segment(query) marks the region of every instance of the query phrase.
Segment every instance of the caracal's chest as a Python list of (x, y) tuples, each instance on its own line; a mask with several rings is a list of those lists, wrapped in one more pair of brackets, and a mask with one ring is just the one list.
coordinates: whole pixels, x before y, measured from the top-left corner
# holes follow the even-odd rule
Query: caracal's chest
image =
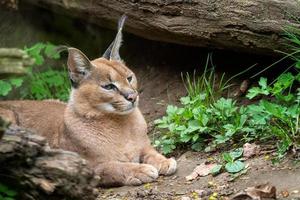
[(72, 135), (75, 139), (77, 144), (76, 151), (83, 155), (93, 163), (112, 161), (131, 162), (140, 162), (141, 150), (151, 144), (147, 135), (147, 125), (142, 115), (138, 109), (137, 111), (129, 115), (116, 118), (108, 118), (95, 121), (88, 121), (81, 123), (82, 127), (72, 126)]

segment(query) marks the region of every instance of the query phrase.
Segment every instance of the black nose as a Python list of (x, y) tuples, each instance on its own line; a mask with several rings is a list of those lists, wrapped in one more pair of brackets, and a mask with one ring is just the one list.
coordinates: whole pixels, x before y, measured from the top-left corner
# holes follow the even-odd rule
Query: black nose
[(125, 99), (133, 103), (136, 101), (138, 94), (135, 92), (131, 93), (128, 93), (124, 95)]

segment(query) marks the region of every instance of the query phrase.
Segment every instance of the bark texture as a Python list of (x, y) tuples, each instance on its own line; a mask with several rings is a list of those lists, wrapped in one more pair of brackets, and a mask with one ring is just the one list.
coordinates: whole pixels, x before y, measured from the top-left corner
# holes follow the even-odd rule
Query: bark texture
[(119, 17), (125, 13), (128, 17), (125, 30), (148, 39), (202, 47), (221, 48), (254, 53), (272, 54), (276, 50), (286, 51), (285, 41), (282, 34), (285, 27), (289, 25), (299, 26), (295, 19), (300, 16), (300, 2), (297, 0), (21, 0), (58, 12), (64, 12), (72, 16), (79, 17), (93, 23), (112, 28), (116, 28), (116, 23)]
[(3, 76), (7, 78), (8, 75), (14, 75), (23, 74), (27, 73), (25, 67), (27, 67), (33, 64), (34, 64), (34, 60), (29, 57), (23, 50), (15, 48), (0, 48), (0, 77)]
[[(0, 179), (2, 184), (9, 184), (14, 190), (18, 191), (19, 195), (17, 199), (27, 200), (28, 199), (47, 199), (56, 200), (66, 199), (91, 200), (96, 199), (98, 191), (96, 187), (100, 179), (93, 175), (95, 174), (86, 165), (86, 161), (81, 158), (75, 153), (56, 149), (50, 149), (44, 138), (17, 127), (11, 127), (5, 131), (2, 140), (0, 137)], [(2, 130), (5, 125), (1, 124)]]

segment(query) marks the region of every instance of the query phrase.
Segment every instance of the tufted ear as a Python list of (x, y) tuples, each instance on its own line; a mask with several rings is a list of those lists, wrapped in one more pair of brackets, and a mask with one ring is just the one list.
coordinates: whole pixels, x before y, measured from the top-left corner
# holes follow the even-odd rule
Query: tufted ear
[(120, 56), (119, 54), (119, 50), (122, 43), (122, 31), (125, 21), (127, 17), (126, 15), (121, 15), (123, 16), (119, 19), (118, 26), (118, 31), (116, 36), (114, 40), (110, 45), (103, 55), (102, 57), (107, 59), (110, 60), (122, 61)]
[(75, 48), (68, 48), (68, 54), (69, 52), (67, 64), (68, 66), (69, 75), (72, 85), (73, 88), (77, 88), (81, 80), (89, 74), (91, 69), (92, 65), (89, 59), (79, 50)]

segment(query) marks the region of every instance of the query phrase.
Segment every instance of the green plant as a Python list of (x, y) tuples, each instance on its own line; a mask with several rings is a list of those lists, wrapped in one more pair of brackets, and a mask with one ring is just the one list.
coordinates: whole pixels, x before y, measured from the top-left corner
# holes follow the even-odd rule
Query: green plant
[(240, 172), (245, 169), (245, 164), (239, 159), (242, 157), (243, 153), (243, 148), (240, 148), (227, 152), (221, 154), (221, 158), (219, 160), (219, 164), (216, 165), (211, 171), (212, 174), (215, 175), (220, 173), (223, 169), (228, 172), (231, 173), (236, 173)]
[(0, 96), (7, 96), (15, 87), (15, 89), (21, 87), (23, 83), (23, 79), (21, 78), (9, 78), (11, 79), (4, 80), (0, 80)]
[[(216, 99), (220, 98), (226, 89), (228, 89), (231, 85), (227, 84), (229, 82), (224, 80), (225, 74), (224, 72), (219, 79), (217, 75), (216, 76), (215, 67), (212, 62), (212, 57), (210, 53), (207, 57), (207, 58), (205, 66), (204, 71), (201, 76), (197, 77), (196, 78), (196, 74), (195, 70), (192, 78), (188, 72), (185, 76), (182, 75), (183, 82), (186, 89), (188, 93), (188, 96), (193, 99), (196, 98), (200, 94), (205, 94), (205, 98), (202, 100), (208, 104), (216, 101)], [(208, 67), (211, 66), (210, 68)]]
[(30, 99), (35, 99), (39, 100), (46, 99), (61, 99), (59, 100), (67, 101), (69, 96), (69, 90), (70, 88), (68, 76), (66, 71), (60, 71), (49, 68), (47, 71), (38, 72), (32, 73), (29, 75), (30, 79), (30, 81), (28, 85), (28, 88), (30, 92), (26, 93), (23, 92), (23, 98)]
[(194, 150), (200, 150), (204, 148), (205, 144), (210, 143), (209, 147), (213, 147), (225, 143), (240, 137), (241, 134), (248, 133), (254, 130), (247, 126), (246, 121), (247, 121), (246, 108), (237, 106), (235, 101), (231, 99), (220, 98), (226, 89), (230, 87), (229, 81), (241, 73), (237, 74), (227, 81), (224, 81), (224, 73), (218, 83), (215, 73), (214, 67), (208, 70), (208, 65), (211, 60), (210, 54), (208, 57), (203, 75), (198, 78), (195, 75), (192, 77), (187, 74), (184, 81), (188, 96), (180, 98), (181, 107), (171, 105), (167, 106), (166, 115), (160, 119), (155, 120), (156, 127), (166, 130), (161, 138), (155, 141), (154, 145), (161, 148), (162, 152), (166, 154), (170, 153), (178, 146), (190, 146)]
[(56, 46), (50, 43), (37, 43), (31, 47), (27, 48), (27, 47), (24, 48), (25, 52), (29, 55), (35, 60), (35, 64), (37, 65), (41, 65), (44, 64), (45, 60), (45, 55), (47, 58), (54, 59), (59, 59), (60, 57), (59, 51), (57, 51)]
[[(300, 149), (300, 124), (299, 120), (300, 110), (300, 90), (294, 90), (300, 84), (300, 30), (297, 28), (286, 34), (292, 45), (294, 52), (289, 54), (260, 72), (251, 77), (254, 77), (278, 63), (287, 58), (291, 58), (295, 60), (294, 64), (287, 67), (285, 71), (272, 82), (268, 83), (267, 78), (260, 78), (257, 87), (251, 88), (248, 92), (247, 97), (251, 99), (259, 97), (266, 97), (255, 104), (244, 106), (237, 106), (235, 101), (228, 99), (222, 97), (223, 91), (229, 87), (227, 82), (237, 76), (232, 77), (227, 81), (223, 81), (223, 75), (221, 79), (220, 87), (216, 87), (215, 81), (214, 68), (210, 71), (207, 68), (210, 58), (208, 56), (206, 67), (203, 75), (198, 78), (187, 75), (184, 82), (189, 95), (181, 98), (181, 107), (169, 105), (165, 116), (155, 121), (158, 127), (165, 130), (161, 138), (155, 141), (155, 145), (161, 148), (164, 153), (169, 153), (179, 146), (191, 146), (192, 149), (199, 150), (208, 144), (208, 148), (213, 147), (217, 147), (225, 143), (229, 143), (240, 140), (244, 141), (277, 139), (278, 153), (280, 158), (291, 148)], [(295, 67), (296, 74), (287, 71), (292, 67)], [(238, 74), (244, 73), (245, 71)]]
[(260, 95), (269, 96), (272, 100), (261, 99), (258, 104), (254, 104), (246, 106), (237, 106), (235, 101), (231, 99), (220, 98), (216, 102), (209, 104), (203, 101), (206, 97), (205, 93), (192, 97), (189, 96), (181, 98), (181, 103), (183, 107), (178, 107), (170, 105), (167, 108), (167, 115), (162, 118), (155, 121), (158, 127), (168, 131), (160, 139), (155, 141), (155, 145), (161, 148), (164, 153), (171, 153), (178, 145), (187, 145), (196, 150), (203, 148), (204, 144), (210, 143), (209, 147), (240, 140), (249, 141), (256, 139), (269, 139), (274, 137), (278, 139), (278, 153), (281, 157), (285, 152), (291, 148), (299, 148), (300, 130), (300, 124), (299, 120), (300, 112), (300, 89), (296, 94), (293, 90), (293, 86), (300, 83), (300, 72), (296, 75), (289, 73), (283, 73), (272, 83), (268, 85), (266, 78), (261, 78), (259, 82), (259, 87), (254, 87), (249, 90), (247, 97), (251, 99)]
[(208, 105), (202, 100), (205, 99), (205, 94), (201, 94), (193, 99), (188, 96), (181, 98), (182, 107), (177, 107), (170, 104), (167, 108), (166, 115), (160, 119), (155, 120), (156, 125), (160, 128), (167, 130), (159, 140), (156, 140), (154, 144), (162, 149), (165, 154), (170, 153), (179, 145), (188, 145), (195, 150), (200, 150), (204, 148), (205, 144), (209, 143), (214, 146), (234, 141), (235, 139), (240, 138), (242, 133), (254, 131), (246, 124), (247, 119), (246, 110), (244, 107), (239, 108), (236, 104), (236, 102), (230, 99), (221, 98), (214, 103)]
[(195, 70), (192, 76), (188, 73), (185, 74), (185, 77), (182, 73), (182, 79), (187, 92), (187, 96), (191, 98), (192, 99), (196, 98), (200, 94), (205, 94), (205, 98), (201, 101), (207, 105), (214, 102), (224, 95), (224, 94), (232, 85), (230, 81), (253, 68), (255, 65), (251, 66), (245, 70), (233, 76), (227, 80), (225, 80), (225, 73), (222, 73), (219, 78), (215, 70), (215, 67), (212, 61), (212, 54), (208, 54), (206, 61), (205, 68), (204, 66), (204, 71), (201, 76), (200, 74), (197, 78)]
[(56, 70), (46, 65), (46, 59), (55, 60), (60, 59), (60, 54), (56, 46), (50, 43), (38, 43), (33, 46), (29, 48), (25, 47), (24, 50), (29, 56), (33, 58), (35, 62), (35, 66), (29, 66), (27, 74), (25, 76), (3, 80), (0, 80), (0, 96), (7, 96), (12, 90), (17, 88), (22, 87), (22, 90), (20, 90), (21, 98), (28, 99), (35, 99), (39, 100), (44, 99), (59, 99), (67, 102), (70, 86), (68, 75), (64, 66), (62, 70)]
[(16, 191), (9, 188), (5, 185), (1, 183), (0, 184), (0, 200), (15, 200), (16, 196), (17, 196), (17, 192)]
[[(290, 41), (288, 45), (293, 52), (291, 53), (284, 53), (286, 56), (267, 68), (287, 58), (292, 58), (295, 62), (286, 69), (284, 73), (283, 73), (272, 82), (269, 85), (266, 78), (261, 78), (259, 82), (259, 87), (255, 87), (249, 90), (247, 97), (251, 99), (260, 95), (271, 97), (271, 100), (262, 99), (257, 105), (248, 106), (252, 111), (252, 121), (259, 121), (261, 125), (265, 126), (263, 133), (269, 135), (269, 137), (277, 137), (278, 154), (281, 158), (290, 148), (298, 149), (300, 146), (300, 141), (299, 143), (300, 135), (299, 122), (300, 108), (299, 104), (300, 100), (300, 90), (295, 88), (299, 85), (300, 81), (300, 29), (295, 27), (289, 27), (285, 29), (286, 40)], [(290, 72), (286, 72), (292, 68), (293, 66), (296, 72), (295, 75)]]
[(300, 84), (300, 72), (296, 75), (289, 73), (283, 73), (278, 77), (274, 83), (267, 85), (267, 78), (261, 78), (259, 83), (260, 87), (255, 87), (249, 90), (247, 97), (251, 99), (259, 95), (268, 95), (272, 97), (272, 100), (260, 100), (258, 104), (249, 106), (253, 110), (260, 111), (250, 113), (253, 119), (260, 119), (261, 124), (265, 125), (267, 127), (265, 130), (269, 135), (278, 138), (278, 153), (280, 158), (291, 148), (299, 148), (300, 142), (299, 143), (300, 135), (300, 124), (299, 120), (300, 114), (300, 92), (299, 88), (296, 93), (292, 89), (295, 84)]

